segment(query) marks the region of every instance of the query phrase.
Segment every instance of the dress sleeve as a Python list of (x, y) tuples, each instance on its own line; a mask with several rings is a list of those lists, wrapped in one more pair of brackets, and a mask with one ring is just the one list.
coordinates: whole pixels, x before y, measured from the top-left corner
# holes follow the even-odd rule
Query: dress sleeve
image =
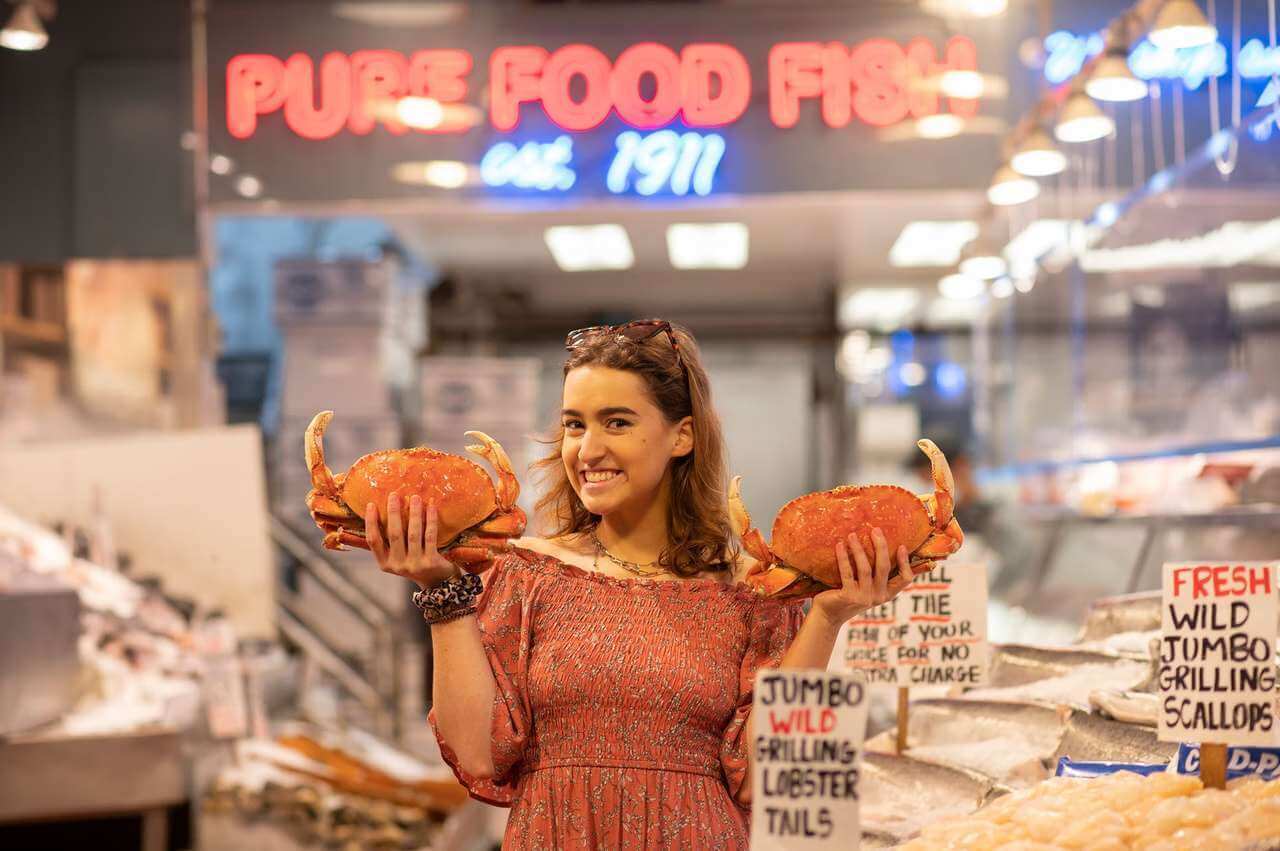
[(735, 802), (747, 778), (749, 742), (747, 738), (746, 723), (752, 707), (754, 683), (758, 669), (779, 667), (783, 656), (798, 632), (804, 617), (802, 601), (782, 602), (761, 599), (755, 603), (751, 618), (748, 645), (740, 667), (737, 706), (726, 727), (722, 739), (720, 759), (727, 787)]
[(531, 642), (531, 605), (536, 574), (520, 568), (522, 561), (514, 552), (495, 559), (492, 567), (484, 573), (484, 588), (477, 602), (477, 618), (483, 644), (495, 681), (495, 696), (491, 711), (491, 740), (495, 773), (491, 779), (476, 778), (463, 770), (454, 751), (440, 734), (433, 709), (428, 718), (445, 760), (473, 797), (496, 806), (512, 806), (521, 765), (530, 738), (532, 717), (526, 685)]

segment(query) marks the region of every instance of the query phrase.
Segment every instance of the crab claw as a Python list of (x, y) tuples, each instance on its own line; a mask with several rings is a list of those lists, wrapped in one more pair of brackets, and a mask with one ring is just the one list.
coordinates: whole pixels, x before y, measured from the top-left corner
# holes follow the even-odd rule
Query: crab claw
[(731, 523), (740, 536), (744, 548), (759, 564), (748, 572), (748, 578), (757, 575), (762, 568), (773, 565), (778, 561), (765, 542), (759, 530), (751, 526), (751, 519), (740, 494), (741, 476), (735, 476), (731, 481), (728, 500)]
[(499, 507), (505, 510), (511, 509), (517, 502), (520, 490), (518, 481), (508, 456), (498, 442), (483, 432), (475, 431), (467, 431), (464, 435), (480, 442), (466, 446), (466, 451), (484, 459), (494, 468), (499, 480), (496, 489), (496, 496)]
[(332, 472), (325, 463), (322, 439), (325, 431), (333, 416), (333, 411), (324, 411), (315, 415), (305, 432), (304, 443), (304, 457), (311, 476), (313, 487), (320, 495), (336, 502), (341, 502), (340, 493)]
[(931, 460), (931, 472), (935, 490), (932, 499), (921, 497), (932, 510), (934, 528), (940, 530), (947, 529), (952, 522), (954, 513), (954, 480), (948, 462), (939, 448), (929, 439), (921, 439), (916, 444)]

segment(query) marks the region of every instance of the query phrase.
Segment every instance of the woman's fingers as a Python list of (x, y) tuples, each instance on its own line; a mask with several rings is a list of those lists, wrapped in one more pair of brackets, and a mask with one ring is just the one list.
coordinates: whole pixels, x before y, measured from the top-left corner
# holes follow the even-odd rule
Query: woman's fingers
[(874, 585), (882, 598), (887, 594), (888, 578), (892, 570), (892, 561), (889, 555), (886, 538), (880, 528), (873, 528), (872, 533), (872, 540), (875, 552), (875, 563), (873, 569)]
[(409, 500), (409, 512), (408, 533), (406, 553), (409, 560), (414, 563), (421, 559), (423, 552), (423, 509), (421, 497), (415, 494)]
[(838, 567), (842, 582), (842, 589), (846, 591), (853, 591), (856, 583), (852, 566), (849, 559), (847, 550), (844, 543), (838, 541), (836, 545), (836, 555)]
[(917, 574), (911, 567), (908, 554), (904, 546), (900, 546), (897, 552), (898, 560), (898, 572), (889, 584), (888, 593), (895, 595), (911, 584)]
[(424, 542), (423, 546), (424, 552), (434, 554), (437, 550), (438, 524), (438, 512), (433, 498), (428, 503), (426, 515), (426, 529)]
[(405, 537), (402, 525), (400, 497), (396, 494), (392, 494), (388, 500), (388, 508), (387, 531), (389, 542), (389, 550), (391, 559), (398, 564), (402, 564), (406, 558)]
[(873, 580), (872, 567), (857, 535), (849, 535), (849, 545), (854, 557), (855, 573), (855, 583), (867, 583)]
[(372, 501), (366, 506), (365, 517), (365, 533), (366, 541), (381, 567), (385, 568), (387, 557), (386, 547), (380, 529), (377, 505)]

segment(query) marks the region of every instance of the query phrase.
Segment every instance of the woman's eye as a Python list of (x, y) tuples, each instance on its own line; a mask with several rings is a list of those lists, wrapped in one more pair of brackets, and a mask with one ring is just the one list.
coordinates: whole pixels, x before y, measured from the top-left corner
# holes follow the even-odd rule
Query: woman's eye
[(577, 420), (567, 420), (563, 422), (562, 427), (567, 430), (579, 430), (583, 427), (581, 422)]
[(606, 421), (606, 426), (614, 428), (623, 428), (630, 425), (629, 421), (618, 418), (611, 418)]

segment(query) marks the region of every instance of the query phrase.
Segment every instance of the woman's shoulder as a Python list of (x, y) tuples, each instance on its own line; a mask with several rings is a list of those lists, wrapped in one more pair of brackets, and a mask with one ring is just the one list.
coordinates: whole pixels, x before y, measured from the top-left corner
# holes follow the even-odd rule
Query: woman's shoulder
[(511, 545), (518, 550), (523, 550), (549, 557), (562, 563), (590, 570), (591, 560), (587, 551), (572, 537), (547, 538), (534, 536), (527, 536), (511, 540)]

